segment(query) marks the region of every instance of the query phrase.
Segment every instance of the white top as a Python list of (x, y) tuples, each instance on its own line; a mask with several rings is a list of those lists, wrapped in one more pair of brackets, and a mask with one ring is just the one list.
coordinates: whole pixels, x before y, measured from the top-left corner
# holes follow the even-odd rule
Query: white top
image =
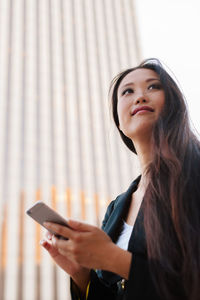
[(124, 221), (123, 222), (123, 226), (122, 231), (116, 243), (116, 245), (117, 245), (121, 248), (125, 250), (129, 249), (128, 248), (128, 245), (130, 238), (133, 228), (134, 227), (128, 224)]

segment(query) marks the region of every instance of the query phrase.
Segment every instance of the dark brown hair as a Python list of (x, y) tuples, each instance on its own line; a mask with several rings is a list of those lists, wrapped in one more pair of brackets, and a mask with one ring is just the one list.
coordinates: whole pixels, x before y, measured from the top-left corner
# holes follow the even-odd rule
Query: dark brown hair
[(200, 296), (200, 142), (193, 133), (190, 127), (186, 105), (182, 94), (178, 86), (162, 65), (158, 59), (147, 59), (136, 67), (127, 70), (119, 74), (111, 83), (112, 95), (112, 112), (114, 120), (123, 141), (130, 150), (136, 153), (133, 143), (119, 128), (119, 122), (117, 110), (117, 92), (121, 81), (127, 74), (137, 69), (143, 68), (155, 71), (159, 76), (165, 95), (165, 102), (163, 110), (153, 129), (152, 140), (154, 146), (153, 159), (146, 170), (149, 182), (143, 201), (144, 223), (146, 237), (149, 265), (152, 277), (161, 299), (178, 300), (198, 300)]

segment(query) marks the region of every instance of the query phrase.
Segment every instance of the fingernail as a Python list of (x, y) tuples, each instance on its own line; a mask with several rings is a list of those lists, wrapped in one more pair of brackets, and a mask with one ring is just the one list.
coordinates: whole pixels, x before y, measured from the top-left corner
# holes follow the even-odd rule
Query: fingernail
[(69, 219), (68, 221), (71, 225), (75, 225), (79, 223), (79, 222), (75, 220)]
[(41, 240), (40, 241), (40, 245), (42, 245), (43, 247), (45, 240), (43, 239)]
[(46, 227), (50, 225), (50, 223), (49, 222), (45, 222), (42, 224)]

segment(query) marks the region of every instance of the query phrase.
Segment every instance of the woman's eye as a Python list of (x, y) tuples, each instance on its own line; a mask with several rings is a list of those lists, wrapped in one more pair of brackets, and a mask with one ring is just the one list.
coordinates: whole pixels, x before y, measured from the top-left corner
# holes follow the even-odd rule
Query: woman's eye
[(132, 93), (133, 93), (133, 89), (129, 88), (129, 89), (124, 90), (122, 94), (122, 95), (126, 95)]
[(149, 90), (154, 89), (161, 89), (161, 84), (151, 84), (148, 88)]

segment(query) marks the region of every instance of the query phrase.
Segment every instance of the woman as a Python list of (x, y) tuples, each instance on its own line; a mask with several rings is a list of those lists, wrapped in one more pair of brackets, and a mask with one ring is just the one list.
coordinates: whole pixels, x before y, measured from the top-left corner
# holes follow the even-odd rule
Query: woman
[(42, 245), (46, 248), (57, 264), (71, 276), (71, 285), (72, 299), (103, 299), (144, 300), (148, 299), (161, 300), (197, 300), (200, 296), (200, 143), (190, 129), (187, 111), (183, 96), (175, 82), (165, 70), (159, 61), (155, 59), (144, 60), (139, 66), (120, 73), (112, 82), (112, 109), (114, 121), (123, 141), (131, 151), (137, 154), (141, 165), (141, 176), (134, 180), (126, 192), (118, 196), (108, 207), (102, 226), (102, 230), (94, 226), (71, 220), (69, 221), (70, 229), (51, 223), (45, 223), (46, 229), (51, 229), (69, 239), (60, 240), (48, 233), (49, 239), (41, 241)]

